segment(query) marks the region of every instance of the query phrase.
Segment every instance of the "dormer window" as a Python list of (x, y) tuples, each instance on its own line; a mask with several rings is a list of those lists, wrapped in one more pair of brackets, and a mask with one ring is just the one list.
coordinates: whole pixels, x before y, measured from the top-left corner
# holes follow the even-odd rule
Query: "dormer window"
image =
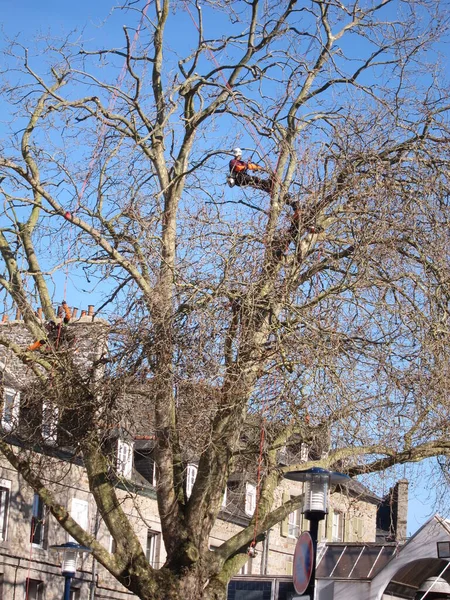
[(245, 507), (245, 513), (249, 516), (253, 516), (254, 512), (256, 508), (256, 486), (250, 483), (246, 483)]
[(133, 459), (135, 471), (141, 475), (147, 482), (154, 486), (157, 484), (156, 471), (156, 466), (153, 454), (153, 449), (145, 448), (143, 449), (134, 447), (134, 455)]
[(117, 462), (116, 466), (117, 470), (117, 474), (123, 477), (128, 479), (131, 477), (133, 465), (133, 443), (118, 439), (117, 446)]
[(17, 425), (20, 407), (20, 392), (17, 391), (11, 388), (5, 387), (3, 393), (2, 428), (9, 433)]

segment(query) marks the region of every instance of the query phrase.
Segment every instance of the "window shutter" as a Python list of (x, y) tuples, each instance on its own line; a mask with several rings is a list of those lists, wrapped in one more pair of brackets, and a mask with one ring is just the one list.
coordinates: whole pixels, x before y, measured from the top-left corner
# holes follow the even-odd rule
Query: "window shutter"
[[(280, 535), (284, 537), (288, 537), (289, 525), (289, 516), (285, 516), (287, 517), (280, 523)], [(290, 500), (290, 495), (287, 491), (283, 491), (283, 493), (282, 500), (283, 504)]]
[(186, 479), (186, 493), (188, 499), (191, 496), (198, 470), (196, 466), (191, 464), (189, 464), (187, 468)]
[(324, 521), (320, 521), (319, 523), (318, 532), (318, 542), (320, 542), (324, 540), (325, 534), (325, 525)]
[(245, 513), (249, 516), (253, 516), (254, 512), (256, 508), (256, 486), (250, 483), (246, 483), (245, 509)]
[(362, 519), (359, 517), (355, 517), (351, 520), (352, 540), (350, 541), (357, 542), (361, 541), (362, 537)]
[(344, 535), (343, 540), (344, 542), (348, 542), (352, 541), (351, 532), (351, 525), (352, 521), (348, 516), (344, 518)]
[(133, 444), (119, 439), (117, 447), (117, 473), (125, 478), (129, 479), (131, 477), (133, 464)]
[(20, 392), (17, 391), (11, 388), (4, 388), (3, 393), (2, 426), (4, 430), (9, 432), (17, 425), (19, 416), (20, 406)]
[(358, 541), (363, 541), (364, 535), (364, 525), (363, 518), (359, 517), (361, 518), (358, 518), (357, 528), (358, 536)]
[(332, 542), (333, 540), (333, 521), (334, 511), (330, 510), (326, 516), (325, 527), (326, 532), (325, 534), (328, 542)]

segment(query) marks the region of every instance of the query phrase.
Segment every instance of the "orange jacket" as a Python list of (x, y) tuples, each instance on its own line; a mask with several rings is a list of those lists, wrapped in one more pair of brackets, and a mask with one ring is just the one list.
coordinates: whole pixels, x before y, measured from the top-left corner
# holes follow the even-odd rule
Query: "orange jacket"
[(237, 173), (242, 172), (246, 170), (260, 170), (263, 168), (258, 165), (254, 163), (245, 161), (236, 158), (231, 160), (229, 164), (229, 168), (231, 173)]

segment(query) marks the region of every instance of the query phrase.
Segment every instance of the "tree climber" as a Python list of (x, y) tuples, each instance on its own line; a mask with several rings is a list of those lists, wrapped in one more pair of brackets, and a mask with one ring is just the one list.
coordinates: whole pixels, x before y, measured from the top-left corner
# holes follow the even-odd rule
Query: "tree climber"
[(258, 177), (250, 175), (247, 171), (254, 171), (263, 170), (263, 168), (252, 162), (242, 160), (242, 151), (240, 148), (236, 148), (232, 151), (235, 158), (229, 162), (229, 168), (230, 172), (227, 181), (229, 186), (232, 187), (236, 184), (238, 187), (249, 186), (264, 191), (270, 194), (272, 191), (273, 184), (271, 179), (262, 179)]
[[(229, 166), (229, 175), (227, 179), (228, 184), (231, 188), (235, 185), (242, 187), (249, 186), (266, 192), (272, 195), (274, 179), (274, 175), (267, 179), (262, 179), (258, 177), (250, 175), (247, 171), (253, 171), (264, 170), (262, 167), (252, 162), (242, 160), (242, 150), (236, 147), (233, 152), (235, 158), (230, 161)], [(295, 210), (298, 204), (288, 192), (283, 195), (283, 201)]]
[[(242, 160), (242, 150), (236, 147), (233, 151), (234, 158), (229, 163), (229, 174), (227, 178), (228, 185), (232, 188), (235, 184), (239, 187), (249, 186), (266, 192), (272, 195), (273, 185), (273, 176), (268, 179), (262, 179), (258, 177), (250, 175), (247, 171), (254, 171), (263, 170), (263, 168), (252, 162)], [(285, 255), (292, 240), (295, 240), (303, 227), (311, 234), (317, 233), (322, 229), (311, 223), (304, 223), (305, 216), (298, 200), (294, 199), (290, 193), (283, 194), (283, 200), (292, 210), (291, 224), (287, 232), (287, 236), (283, 236), (283, 240), (278, 240), (276, 244), (275, 251), (276, 255), (281, 257)]]
[(34, 351), (43, 348), (44, 351), (56, 350), (61, 344), (69, 345), (74, 341), (72, 336), (66, 327), (70, 321), (72, 315), (69, 307), (65, 301), (63, 301), (61, 307), (63, 313), (64, 311), (64, 317), (58, 325), (55, 321), (50, 321), (45, 324), (45, 328), (47, 333), (47, 339), (38, 340), (34, 342), (27, 347), (27, 351)]

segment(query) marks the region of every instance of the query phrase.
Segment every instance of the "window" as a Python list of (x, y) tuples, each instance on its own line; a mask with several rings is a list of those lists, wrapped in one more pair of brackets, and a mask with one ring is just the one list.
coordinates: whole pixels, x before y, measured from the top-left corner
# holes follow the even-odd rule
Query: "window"
[(343, 541), (344, 520), (342, 513), (333, 510), (332, 519), (332, 542), (338, 542)]
[(191, 464), (187, 466), (186, 479), (186, 491), (187, 497), (188, 499), (191, 495), (196, 477), (197, 477), (197, 473), (198, 471), (197, 466)]
[(58, 420), (59, 414), (58, 407), (51, 403), (43, 400), (42, 409), (42, 438), (45, 444), (53, 446), (57, 444), (57, 436)]
[(9, 432), (17, 425), (20, 407), (20, 392), (17, 391), (11, 388), (6, 388), (5, 386), (3, 393), (3, 402), (2, 421), (2, 425), (3, 429)]
[(7, 538), (7, 529), (9, 508), (10, 498), (11, 485), (11, 481), (4, 479), (0, 479), (0, 541), (5, 541)]
[(159, 567), (159, 555), (160, 537), (160, 533), (148, 529), (147, 535), (146, 556), (148, 561), (151, 566), (155, 568)]
[[(72, 498), (71, 502), (71, 506), (70, 515), (85, 531), (89, 532), (88, 521), (88, 502), (84, 500), (76, 498)], [(77, 543), (75, 539), (69, 536), (69, 541)]]
[[(43, 548), (44, 546), (46, 534), (45, 519), (45, 505), (39, 495), (35, 493), (33, 499), (32, 511), (31, 530), (30, 541), (35, 546)], [(40, 596), (36, 596), (38, 599)]]
[(253, 516), (256, 506), (256, 486), (250, 483), (246, 483), (245, 509), (245, 513), (249, 516)]
[(117, 448), (117, 474), (123, 477), (128, 479), (131, 477), (133, 464), (133, 442), (126, 442), (120, 439), (119, 438)]
[(43, 600), (43, 584), (41, 581), (27, 578), (26, 583), (26, 592), (25, 597), (29, 600)]
[(289, 514), (288, 521), (288, 537), (298, 538), (300, 533), (301, 517), (301, 513), (300, 509), (298, 509)]
[(71, 585), (69, 600), (80, 600), (81, 596), (81, 592), (80, 588), (73, 587), (73, 585)]
[(252, 572), (252, 558), (250, 557), (249, 556), (247, 562), (243, 565), (239, 571), (239, 574), (242, 575), (250, 575)]
[(308, 444), (302, 443), (301, 442), (300, 453), (300, 460), (303, 462), (307, 462), (309, 459), (309, 452), (310, 448)]
[(133, 461), (135, 470), (147, 481), (152, 485), (156, 487), (156, 465), (153, 456), (153, 450), (147, 449), (136, 449), (135, 447), (134, 452)]

